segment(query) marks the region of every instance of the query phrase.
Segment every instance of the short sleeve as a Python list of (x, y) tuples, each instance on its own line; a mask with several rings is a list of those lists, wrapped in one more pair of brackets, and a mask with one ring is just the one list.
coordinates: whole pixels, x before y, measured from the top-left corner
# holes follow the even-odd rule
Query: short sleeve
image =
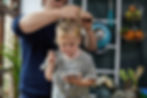
[(87, 61), (86, 69), (87, 71), (85, 77), (85, 78), (96, 79), (97, 77), (97, 75), (95, 65), (93, 60), (90, 56), (89, 59)]
[[(19, 16), (15, 18), (12, 23), (12, 27), (13, 31), (17, 36), (22, 37), (29, 37), (33, 38), (31, 37), (37, 38), (41, 36), (43, 34), (41, 33), (45, 31), (44, 30), (48, 28), (47, 26), (43, 28), (42, 28), (39, 30), (34, 32), (30, 32), (30, 34), (25, 34), (22, 30), (20, 26), (20, 22), (23, 16)], [(52, 27), (51, 26), (51, 28), (52, 28)]]
[(19, 36), (24, 36), (24, 33), (21, 29), (19, 23), (20, 25), (20, 21), (22, 17), (23, 16), (19, 16), (15, 18), (12, 23), (12, 28), (15, 34)]

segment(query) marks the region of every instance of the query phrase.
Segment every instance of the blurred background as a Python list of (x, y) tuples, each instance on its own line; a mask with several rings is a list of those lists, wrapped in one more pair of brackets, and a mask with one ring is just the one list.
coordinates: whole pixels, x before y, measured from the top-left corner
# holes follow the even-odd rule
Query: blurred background
[[(91, 53), (93, 57), (96, 64), (97, 70), (100, 76), (102, 81), (108, 80), (106, 83), (99, 84), (99, 86), (92, 89), (91, 92), (96, 96), (100, 98), (111, 98), (106, 96), (111, 96), (113, 91), (114, 96), (117, 95), (120, 89), (131, 89), (135, 87), (135, 91), (137, 88), (137, 93), (142, 96), (138, 98), (147, 98), (147, 77), (146, 79), (147, 74), (146, 70), (147, 60), (147, 20), (146, 16), (147, 12), (146, 8), (147, 0), (69, 0), (69, 3), (75, 4), (81, 6), (85, 10), (87, 10), (93, 14), (94, 18), (93, 28), (98, 39), (98, 43), (97, 44), (98, 48), (96, 52)], [(12, 32), (11, 24), (14, 18), (19, 15), (25, 15), (42, 9), (41, 0), (0, 0), (0, 98), (18, 98), (16, 97), (19, 93), (18, 87), (19, 81), (19, 76), (21, 64), (20, 52), (19, 43), (17, 36), (13, 35), (13, 30)], [(120, 91), (122, 95), (125, 92)], [(135, 98), (133, 97), (125, 97), (128, 98)]]

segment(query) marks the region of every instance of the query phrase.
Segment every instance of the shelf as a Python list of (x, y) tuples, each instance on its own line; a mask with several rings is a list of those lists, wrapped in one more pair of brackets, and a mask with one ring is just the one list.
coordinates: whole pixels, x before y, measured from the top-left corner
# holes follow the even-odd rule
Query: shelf
[(98, 54), (102, 54), (106, 52), (107, 51), (111, 50), (115, 50), (116, 49), (116, 45), (114, 44), (108, 44), (110, 45), (106, 45), (108, 46), (102, 50), (98, 50), (97, 53)]
[(110, 50), (115, 50), (116, 49), (116, 45), (114, 44), (109, 44), (106, 48)]
[(107, 19), (103, 18), (105, 19), (94, 19), (94, 21), (99, 22), (101, 22), (105, 24), (111, 23), (116, 24), (116, 20), (111, 20)]

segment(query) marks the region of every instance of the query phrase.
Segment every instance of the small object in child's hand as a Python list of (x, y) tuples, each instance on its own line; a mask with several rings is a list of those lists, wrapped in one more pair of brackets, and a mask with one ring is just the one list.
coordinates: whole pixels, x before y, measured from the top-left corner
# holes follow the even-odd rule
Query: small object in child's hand
[(70, 75), (65, 78), (74, 79), (78, 79), (82, 77), (79, 75)]
[(80, 79), (82, 76), (81, 74), (77, 73), (71, 73), (67, 75), (63, 75), (65, 76), (63, 77), (65, 81), (72, 81)]

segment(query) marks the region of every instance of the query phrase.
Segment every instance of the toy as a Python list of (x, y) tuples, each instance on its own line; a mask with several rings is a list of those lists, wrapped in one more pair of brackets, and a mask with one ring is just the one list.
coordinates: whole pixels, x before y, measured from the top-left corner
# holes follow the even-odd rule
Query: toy
[(103, 24), (99, 23), (95, 23), (93, 26), (93, 31), (94, 29), (97, 39), (97, 45), (98, 49), (102, 50), (102, 49), (106, 48), (107, 45), (110, 44), (111, 40), (111, 33), (109, 29)]
[(107, 76), (99, 76), (99, 77), (96, 84), (97, 88), (96, 93), (96, 98), (111, 98), (111, 94), (112, 94), (111, 90), (114, 88), (114, 84), (112, 80), (112, 79)]
[(144, 32), (141, 30), (136, 30), (135, 36), (138, 41), (141, 40), (145, 39), (144, 38)]
[(143, 40), (144, 38), (144, 33), (141, 29), (141, 25), (142, 11), (137, 5), (133, 4), (131, 5), (130, 5), (124, 15), (123, 21), (123, 25), (122, 32), (123, 38), (125, 41), (132, 42), (138, 42)]
[(108, 25), (111, 27), (113, 27), (114, 23), (113, 25), (114, 14), (113, 9), (114, 11), (113, 6), (113, 0), (109, 0), (109, 5), (108, 18)]
[(135, 22), (133, 21), (140, 21), (142, 16), (142, 14), (141, 10), (140, 10), (135, 6), (137, 5), (132, 4), (132, 6), (131, 4), (125, 14), (125, 18), (127, 19), (127, 21)]
[(135, 34), (133, 30), (129, 30), (125, 33), (127, 34), (124, 34), (124, 39), (128, 41), (131, 41), (135, 39)]
[(140, 41), (144, 39), (144, 32), (141, 30), (127, 30), (129, 31), (125, 31), (127, 32), (123, 34), (123, 38), (127, 41), (131, 42), (136, 41)]
[(114, 84), (112, 80), (112, 79), (107, 76), (102, 76), (98, 78), (97, 82), (97, 86), (105, 85), (106, 87), (111, 89), (114, 88)]

